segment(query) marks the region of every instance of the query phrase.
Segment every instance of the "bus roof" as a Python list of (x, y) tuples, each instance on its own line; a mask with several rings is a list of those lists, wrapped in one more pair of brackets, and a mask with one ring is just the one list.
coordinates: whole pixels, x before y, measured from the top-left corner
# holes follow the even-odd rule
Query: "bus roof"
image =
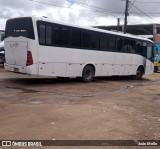
[(153, 41), (149, 39), (143, 37), (137, 36), (130, 34), (125, 34), (118, 32), (110, 31), (97, 28), (89, 27), (82, 26), (76, 25), (70, 23), (66, 23), (58, 21), (54, 21), (45, 17), (29, 16), (33, 19), (32, 20), (36, 21), (41, 20), (46, 22), (59, 24), (68, 26), (75, 27), (83, 29), (85, 29), (93, 31), (101, 32), (111, 34), (113, 35), (126, 37), (140, 40), (148, 41), (152, 43), (153, 43)]

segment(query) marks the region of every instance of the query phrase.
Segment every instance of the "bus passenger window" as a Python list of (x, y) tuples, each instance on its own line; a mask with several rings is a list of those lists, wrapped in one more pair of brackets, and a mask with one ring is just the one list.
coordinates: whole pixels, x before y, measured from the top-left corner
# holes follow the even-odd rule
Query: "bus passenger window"
[(135, 41), (134, 40), (130, 40), (129, 42), (128, 51), (130, 53), (135, 53)]
[(72, 46), (79, 48), (81, 48), (81, 29), (75, 28), (73, 28), (72, 31)]
[(62, 45), (65, 46), (69, 45), (70, 37), (70, 30), (67, 28), (63, 27), (62, 30), (62, 36), (63, 34), (62, 39), (63, 37), (62, 41)]
[(105, 34), (101, 34), (100, 37), (100, 50), (103, 51), (107, 51), (108, 47), (108, 36)]
[(54, 39), (53, 37), (53, 43), (56, 45), (61, 46), (62, 44), (62, 28), (60, 27), (56, 27), (56, 25), (53, 29), (53, 35)]
[(117, 38), (117, 52), (122, 52), (123, 40), (123, 38)]
[(90, 48), (90, 43), (91, 37), (89, 32), (83, 31), (82, 32), (82, 45), (81, 43), (82, 48)]
[(109, 42), (108, 43), (108, 51), (110, 51), (114, 52), (115, 51), (116, 43), (116, 39), (115, 41), (116, 38), (111, 36), (111, 37), (108, 38)]
[(45, 25), (40, 25), (39, 28), (39, 40), (40, 44), (45, 44)]
[(122, 52), (127, 53), (128, 53), (128, 48), (129, 40), (128, 39), (124, 39), (123, 48), (122, 47)]
[(122, 51), (126, 53), (135, 53), (135, 41), (134, 40), (124, 39), (124, 42)]
[(95, 49), (99, 49), (99, 34), (95, 33), (92, 33), (92, 35), (91, 39), (92, 37), (91, 41), (92, 39), (91, 44), (91, 48)]
[(52, 43), (52, 27), (50, 26), (46, 26), (46, 43), (47, 45), (51, 45)]
[(138, 41), (136, 43), (136, 53), (140, 55), (143, 55), (143, 49), (142, 42)]

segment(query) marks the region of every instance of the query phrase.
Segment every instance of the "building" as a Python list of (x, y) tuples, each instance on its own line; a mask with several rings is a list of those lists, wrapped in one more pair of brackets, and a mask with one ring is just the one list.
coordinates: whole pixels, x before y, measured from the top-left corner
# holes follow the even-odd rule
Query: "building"
[[(154, 41), (155, 42), (160, 43), (160, 24), (141, 24), (137, 25), (128, 25), (127, 28), (127, 33), (133, 34), (136, 35), (141, 35), (150, 39)], [(94, 26), (97, 28), (104, 29), (104, 30), (117, 31), (117, 26)], [(123, 32), (124, 26), (120, 25), (119, 27), (119, 31)]]

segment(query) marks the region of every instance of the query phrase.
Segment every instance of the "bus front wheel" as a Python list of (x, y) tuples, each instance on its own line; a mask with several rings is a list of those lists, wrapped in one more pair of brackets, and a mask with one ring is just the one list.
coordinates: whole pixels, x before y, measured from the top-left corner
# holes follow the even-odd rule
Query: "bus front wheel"
[(138, 68), (136, 72), (136, 75), (133, 76), (133, 79), (136, 80), (141, 80), (144, 72), (142, 68)]
[(86, 65), (83, 70), (82, 74), (82, 78), (83, 82), (91, 82), (93, 80), (95, 73), (94, 68), (90, 65)]

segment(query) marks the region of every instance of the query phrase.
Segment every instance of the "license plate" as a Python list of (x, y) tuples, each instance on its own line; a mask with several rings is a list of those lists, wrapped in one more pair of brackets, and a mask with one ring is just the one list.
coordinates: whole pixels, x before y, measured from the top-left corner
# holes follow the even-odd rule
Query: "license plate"
[(19, 72), (19, 69), (18, 68), (14, 68), (14, 72)]

